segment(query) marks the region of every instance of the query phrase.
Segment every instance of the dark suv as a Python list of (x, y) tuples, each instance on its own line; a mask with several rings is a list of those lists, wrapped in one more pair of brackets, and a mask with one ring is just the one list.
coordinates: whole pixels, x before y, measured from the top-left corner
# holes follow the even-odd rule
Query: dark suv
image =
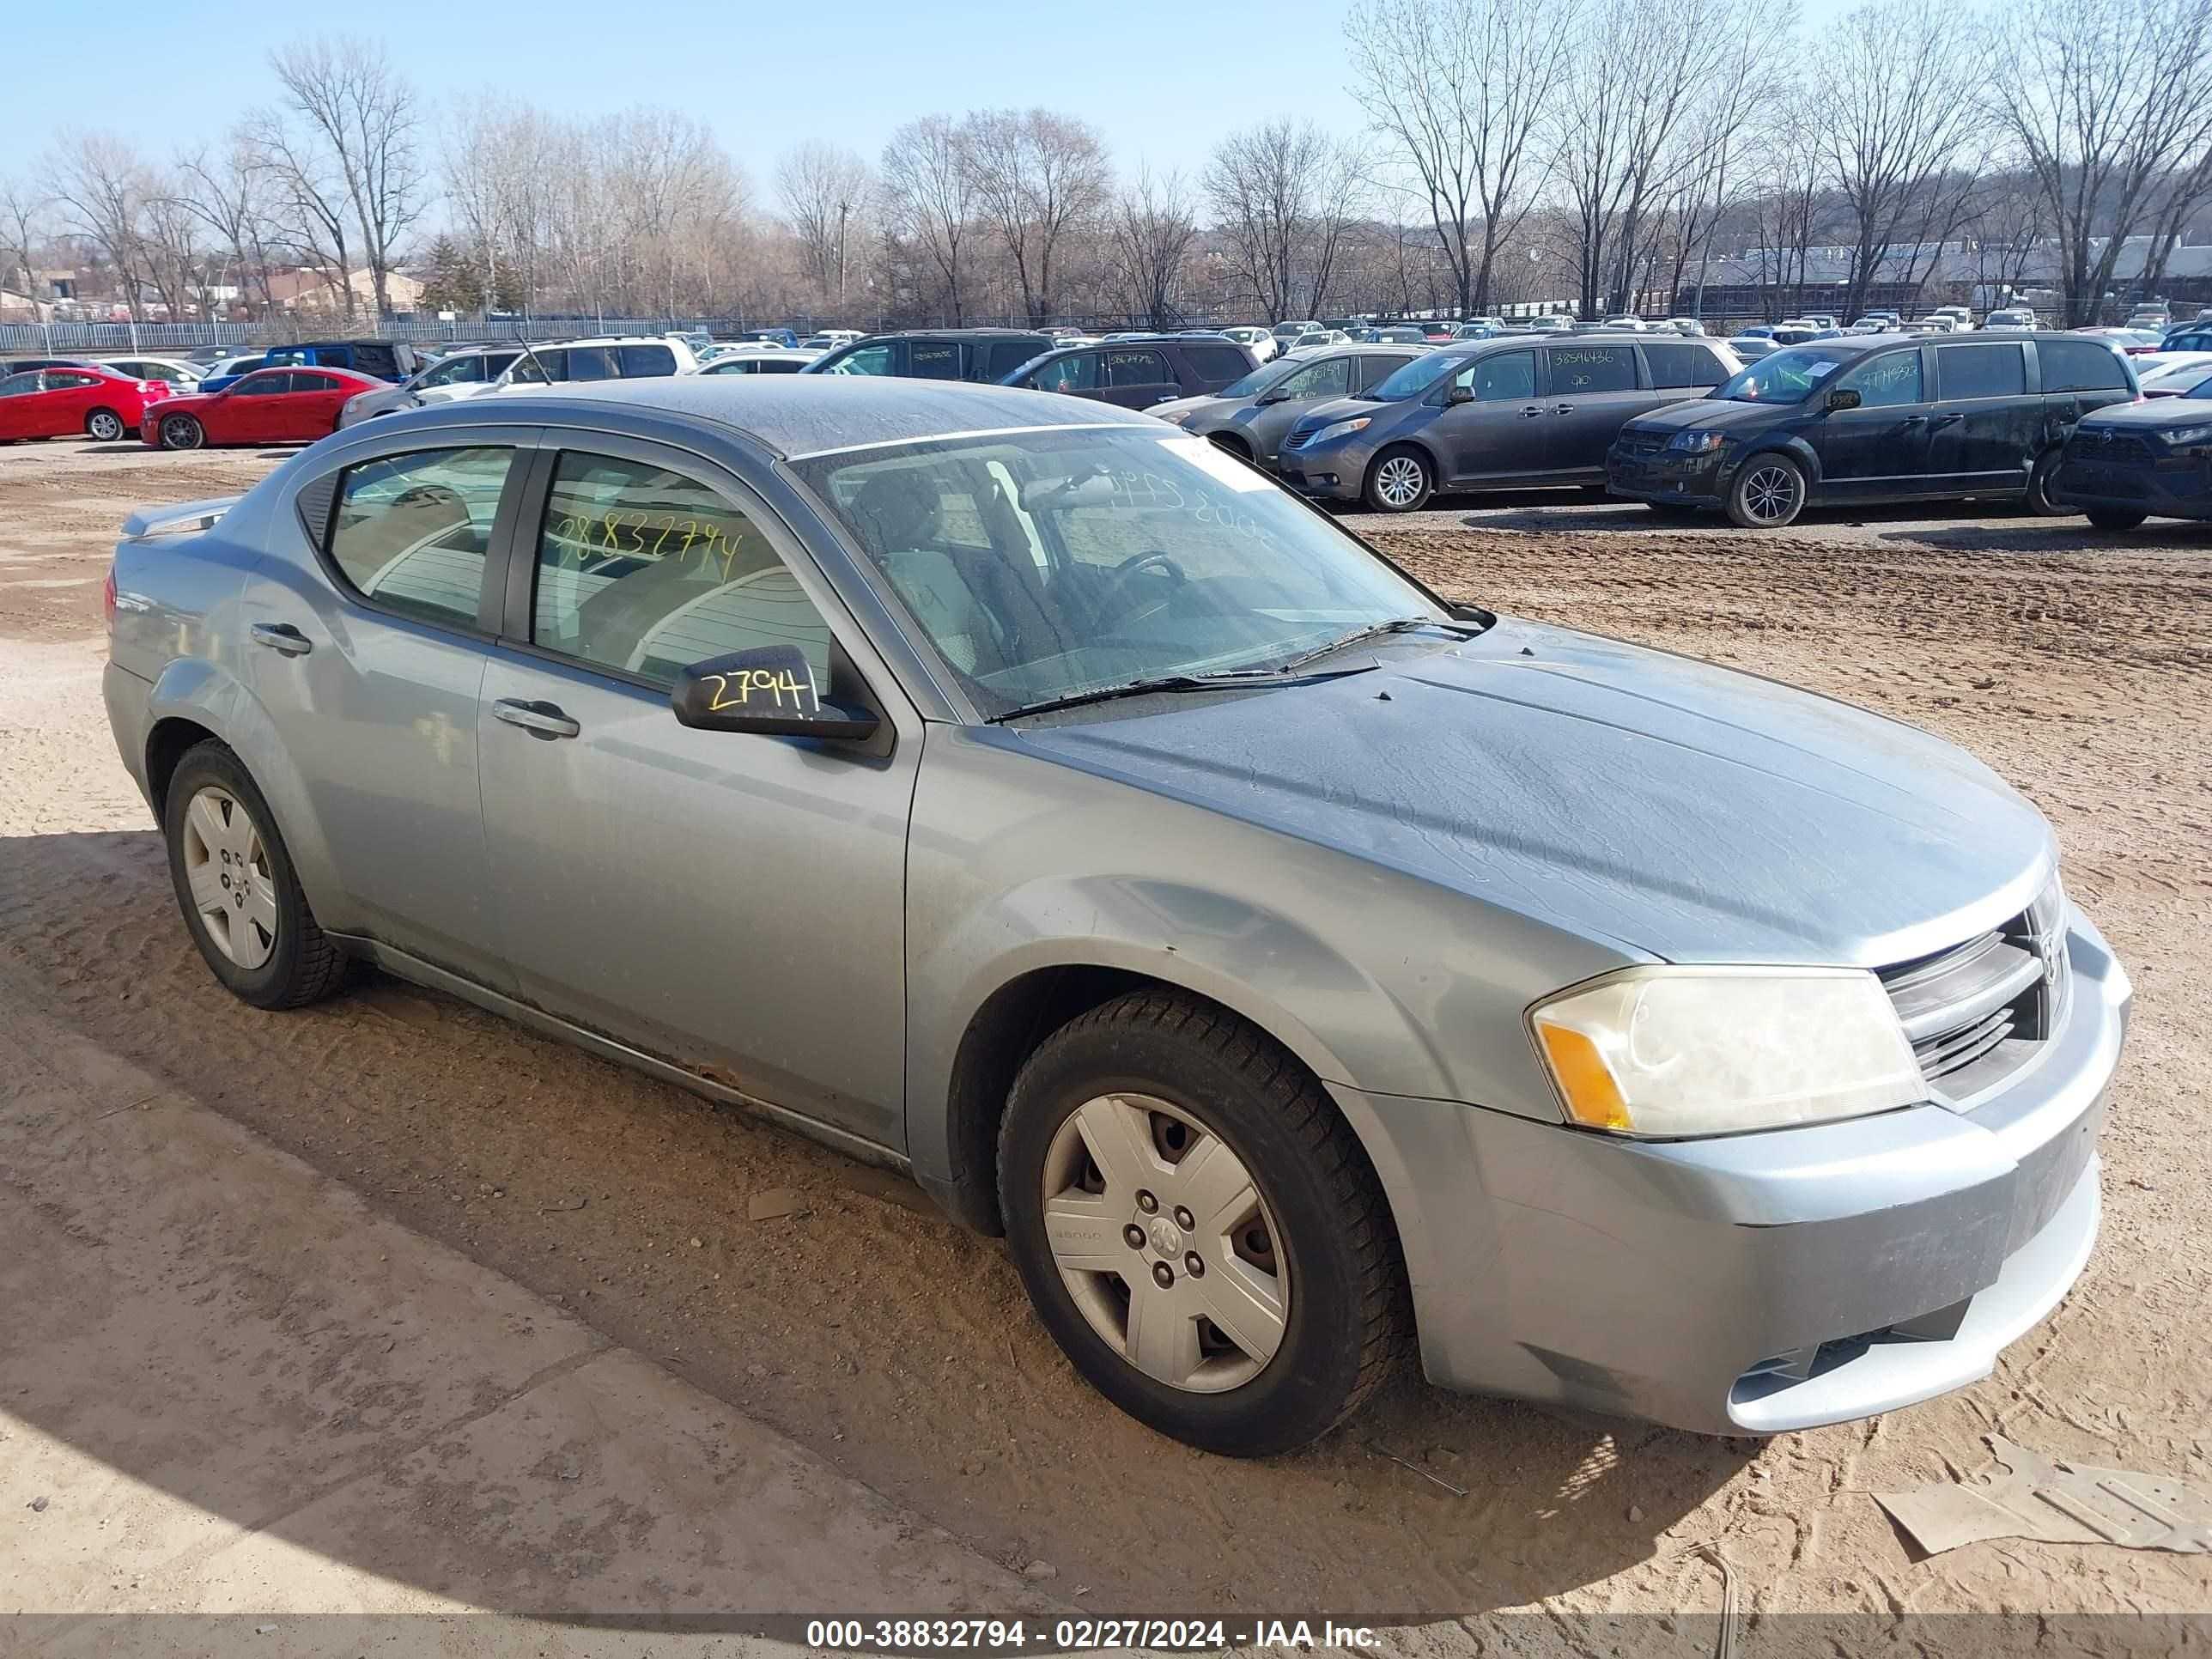
[(2038, 512), (2059, 512), (2049, 496), (2049, 480), (2064, 440), (2085, 413), (2139, 396), (2133, 370), (2119, 349), (2099, 337), (2023, 333), (2002, 337), (1869, 336), (1830, 340), (1778, 352), (1747, 368), (1707, 398), (1632, 420), (1620, 433), (1608, 461), (1610, 492), (1673, 512), (1717, 507), (1743, 527), (1776, 527), (1791, 523), (1808, 505), (1955, 498), (2027, 500)]
[(978, 328), (908, 331), (869, 337), (827, 353), (801, 371), (805, 374), (902, 377), (988, 383), (1000, 380), (1005, 375), (1052, 347), (1054, 341), (1042, 331)]
[(1425, 343), (1405, 347), (1368, 346), (1323, 348), (1273, 359), (1211, 395), (1178, 398), (1152, 405), (1148, 411), (1272, 471), (1278, 464), (1278, 447), (1299, 418), (1319, 403), (1362, 392), (1427, 352)]
[(1166, 400), (1210, 394), (1251, 374), (1258, 361), (1249, 349), (1224, 337), (1212, 338), (1177, 336), (1140, 337), (1052, 350), (1024, 364), (998, 381), (1003, 386), (1051, 391), (1133, 409), (1148, 409)]
[(1520, 336), (1453, 345), (1423, 354), (1362, 395), (1326, 404), (1302, 416), (1279, 448), (1283, 481), (1308, 495), (1397, 512), (1418, 509), (1437, 491), (1603, 483), (1607, 449), (1625, 421), (1665, 404), (1697, 397), (1735, 374), (1740, 362), (1720, 342), (1707, 339), (1580, 337), (1542, 340)]

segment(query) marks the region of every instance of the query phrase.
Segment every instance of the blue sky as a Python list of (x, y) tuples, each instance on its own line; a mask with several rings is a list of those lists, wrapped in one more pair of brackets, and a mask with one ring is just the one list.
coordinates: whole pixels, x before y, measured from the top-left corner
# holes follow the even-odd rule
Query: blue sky
[[(957, 3), (956, 0), (854, 0), (819, 6), (736, 4), (711, 0), (384, 0), (349, 11), (353, 32), (381, 36), (438, 108), (503, 88), (545, 107), (586, 117), (647, 102), (680, 106), (708, 121), (765, 203), (775, 156), (803, 138), (832, 139), (873, 157), (892, 128), (917, 114), (1038, 104), (1091, 121), (1126, 170), (1141, 161), (1194, 173), (1224, 134), (1280, 114), (1303, 114), (1347, 132), (1363, 124), (1342, 73), (1341, 0), (1273, 0), (1267, 7), (1120, 0), (1108, 5)], [(95, 9), (16, 0), (0, 33), (0, 176), (29, 173), (57, 130), (73, 124), (124, 127), (155, 154), (220, 133), (240, 108), (271, 96), (265, 52), (311, 24), (320, 8), (271, 8), (265, 0), (110, 0)], [(106, 46), (86, 64), (92, 9)], [(72, 73), (44, 76), (42, 64), (76, 64)]]

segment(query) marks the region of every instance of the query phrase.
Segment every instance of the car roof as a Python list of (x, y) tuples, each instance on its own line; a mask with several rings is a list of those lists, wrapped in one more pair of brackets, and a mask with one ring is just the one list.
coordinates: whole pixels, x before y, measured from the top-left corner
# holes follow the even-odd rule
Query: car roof
[(954, 328), (902, 330), (862, 337), (860, 343), (879, 340), (908, 338), (948, 338), (968, 339), (1048, 337), (1044, 329), (957, 327)]
[(835, 375), (750, 376), (699, 374), (624, 379), (566, 386), (561, 392), (445, 404), (419, 413), (438, 416), (434, 422), (516, 424), (533, 419), (574, 418), (582, 404), (598, 404), (711, 422), (740, 432), (783, 459), (963, 434), (1121, 424), (1176, 435), (1152, 416), (1097, 402), (1070, 399), (1062, 395), (946, 381)]

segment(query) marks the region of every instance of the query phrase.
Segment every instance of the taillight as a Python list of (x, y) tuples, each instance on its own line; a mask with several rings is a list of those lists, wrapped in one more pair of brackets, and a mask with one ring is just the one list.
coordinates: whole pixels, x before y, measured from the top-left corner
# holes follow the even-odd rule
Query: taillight
[(111, 637), (113, 634), (118, 606), (118, 589), (115, 572), (112, 562), (103, 584), (102, 601), (105, 623)]

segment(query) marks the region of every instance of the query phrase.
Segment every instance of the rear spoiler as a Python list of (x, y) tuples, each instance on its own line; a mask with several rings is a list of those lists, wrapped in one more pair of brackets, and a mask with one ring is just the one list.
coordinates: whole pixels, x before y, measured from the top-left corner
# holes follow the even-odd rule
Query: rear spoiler
[(137, 540), (156, 535), (203, 531), (211, 526), (243, 496), (235, 495), (164, 506), (143, 507), (133, 511), (125, 520), (121, 532), (125, 540)]

